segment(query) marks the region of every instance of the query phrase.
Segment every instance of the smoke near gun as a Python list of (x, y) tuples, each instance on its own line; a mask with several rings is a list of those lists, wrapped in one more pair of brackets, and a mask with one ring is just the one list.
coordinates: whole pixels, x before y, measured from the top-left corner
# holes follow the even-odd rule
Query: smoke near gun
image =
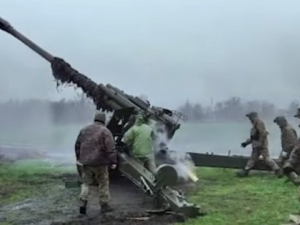
[(169, 150), (168, 145), (170, 140), (167, 137), (167, 132), (165, 127), (166, 126), (162, 124), (154, 121), (151, 121), (150, 125), (152, 128), (154, 132), (154, 146), (155, 152), (157, 156), (156, 158), (158, 164), (169, 163), (167, 164), (172, 164), (176, 170), (180, 179), (186, 182), (192, 181), (194, 182), (198, 181), (198, 179), (195, 173), (195, 165), (191, 158), (189, 154), (182, 152), (178, 152)]

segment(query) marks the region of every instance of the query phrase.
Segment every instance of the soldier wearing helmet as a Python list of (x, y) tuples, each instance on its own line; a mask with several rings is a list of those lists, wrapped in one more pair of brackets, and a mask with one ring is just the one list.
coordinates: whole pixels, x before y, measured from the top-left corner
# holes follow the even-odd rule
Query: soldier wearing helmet
[(81, 189), (80, 200), (81, 204), (80, 209), (80, 214), (86, 214), (86, 208), (88, 199), (89, 191), (89, 187), (95, 183), (99, 184), (99, 191), (100, 197), (99, 202), (101, 206), (101, 212), (104, 213), (114, 210), (109, 205), (110, 196), (109, 187), (109, 166), (113, 169), (116, 168), (116, 162), (117, 158), (116, 153), (114, 140), (112, 134), (105, 126), (105, 120), (106, 118), (104, 113), (97, 113), (94, 119), (94, 123), (83, 128), (80, 132), (78, 136), (76, 141), (75, 148), (76, 158), (79, 165), (81, 165), (82, 175), (82, 181), (83, 183)]
[(259, 118), (257, 112), (252, 112), (245, 115), (248, 117), (253, 126), (250, 132), (250, 138), (245, 141), (240, 145), (244, 148), (250, 144), (252, 145), (252, 152), (249, 160), (246, 166), (243, 170), (238, 172), (237, 175), (243, 177), (248, 175), (250, 171), (258, 160), (261, 154), (263, 158), (263, 159), (268, 166), (272, 168), (273, 172), (274, 170), (276, 174), (278, 174), (280, 169), (279, 167), (270, 156), (268, 146), (268, 132), (263, 121)]
[[(299, 185), (300, 184), (297, 173), (295, 172), (299, 169), (300, 163), (300, 138), (299, 138), (293, 149), (291, 151), (289, 158), (286, 162), (283, 167), (284, 174), (288, 176), (289, 180), (293, 182), (295, 185)], [(300, 107), (297, 111), (296, 115), (293, 117), (300, 119)]]
[[(274, 123), (276, 123), (279, 127), (281, 131), (281, 146), (282, 150), (279, 158), (279, 162), (281, 167), (282, 168), (285, 163), (289, 158), (291, 152), (295, 146), (297, 142), (297, 133), (293, 127), (289, 124), (284, 116), (279, 116), (274, 119)], [(283, 172), (281, 168), (280, 175), (280, 176), (284, 175), (281, 173)]]

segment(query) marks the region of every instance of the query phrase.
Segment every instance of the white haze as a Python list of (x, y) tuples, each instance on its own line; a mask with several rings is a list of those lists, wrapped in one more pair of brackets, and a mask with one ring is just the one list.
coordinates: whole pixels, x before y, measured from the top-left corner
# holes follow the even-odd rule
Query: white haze
[[(211, 98), (216, 102), (232, 96), (238, 96), (245, 100), (269, 100), (279, 106), (285, 106), (298, 97), (299, 92), (300, 50), (300, 2), (295, 0), (280, 1), (276, 0), (256, 0), (252, 1), (240, 0), (213, 0), (209, 1), (199, 0), (182, 1), (178, 0), (153, 0), (149, 1), (131, 0), (124, 1), (118, 0), (71, 0), (25, 0), (0, 0), (0, 16), (8, 20), (14, 27), (54, 55), (64, 58), (75, 68), (99, 83), (109, 83), (122, 89), (129, 94), (138, 95), (144, 94), (152, 104), (174, 109), (187, 99), (209, 105)], [(49, 63), (7, 34), (0, 32), (0, 100), (37, 98), (55, 100), (65, 98), (73, 98), (77, 93), (71, 88), (60, 88), (60, 93), (56, 89)], [(49, 145), (50, 149), (62, 149), (74, 159), (74, 142), (81, 124), (64, 132), (53, 132), (50, 108), (45, 107), (38, 110), (40, 115), (22, 115), (22, 112), (7, 113), (5, 121), (14, 121), (16, 117), (24, 116), (31, 126), (19, 124), (11, 130), (25, 133), (20, 142), (26, 142), (28, 138), (34, 140), (37, 146)], [(9, 135), (1, 122), (0, 131), (2, 136), (1, 141), (9, 143), (12, 139), (5, 139), (2, 134)], [(47, 140), (39, 139), (46, 136)]]
[(172, 151), (169, 150), (168, 145), (170, 141), (167, 137), (167, 132), (165, 126), (162, 125), (153, 121), (151, 121), (150, 125), (154, 132), (156, 139), (155, 137), (154, 145), (154, 149), (156, 153), (161, 150), (166, 150), (169, 158), (175, 162), (175, 165), (173, 165), (176, 170), (179, 177), (180, 178), (186, 181), (190, 181), (189, 174), (190, 173), (195, 171), (195, 165), (190, 156), (190, 155), (184, 152), (180, 152)]
[[(221, 100), (235, 95), (246, 99), (266, 99), (281, 105), (286, 105), (298, 95), (300, 43), (300, 2), (293, 0), (282, 1), (272, 0), (247, 1), (243, 0), (214, 0), (210, 1), (198, 0), (183, 1), (175, 0), (158, 1), (118, 0), (101, 1), (91, 0), (82, 1), (78, 0), (51, 1), (39, 0), (0, 0), (0, 15), (8, 20), (18, 29), (53, 54), (63, 57), (76, 68), (89, 76), (97, 82), (111, 83), (134, 95), (147, 94), (152, 103), (173, 108), (177, 107), (179, 103), (187, 99), (209, 103), (210, 99)], [(41, 58), (8, 35), (1, 33), (0, 38), (1, 49), (0, 54), (0, 66), (1, 70), (0, 95), (2, 100), (13, 98), (29, 98), (34, 97), (55, 99), (74, 96), (73, 89), (65, 89), (60, 94), (56, 92), (49, 65)]]

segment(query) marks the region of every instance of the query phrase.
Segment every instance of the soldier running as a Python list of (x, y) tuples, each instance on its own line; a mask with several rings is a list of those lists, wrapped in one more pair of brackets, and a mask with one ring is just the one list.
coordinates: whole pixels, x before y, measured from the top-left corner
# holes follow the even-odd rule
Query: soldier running
[(82, 179), (83, 183), (81, 187), (80, 202), (81, 202), (80, 209), (80, 214), (85, 215), (86, 213), (86, 208), (88, 200), (89, 190), (90, 186), (96, 183), (98, 184), (100, 197), (101, 213), (105, 213), (113, 210), (109, 204), (110, 197), (109, 184), (109, 165), (112, 169), (116, 169), (116, 160), (117, 160), (114, 140), (112, 134), (105, 126), (105, 114), (101, 113), (97, 113), (94, 119), (94, 123), (83, 128), (80, 132), (77, 138), (75, 146), (75, 150), (77, 162), (81, 165), (82, 171)]
[[(296, 145), (295, 145), (290, 154), (290, 156), (286, 163), (284, 164), (283, 169), (285, 175), (288, 176), (289, 180), (295, 184), (296, 185), (300, 185), (300, 182), (298, 178), (297, 171), (299, 169), (300, 163), (300, 137), (297, 141)], [(293, 117), (300, 119), (300, 108), (299, 108), (296, 115)], [(300, 189), (299, 190), (300, 192)]]
[(257, 112), (252, 112), (245, 115), (248, 117), (253, 126), (250, 132), (250, 138), (241, 144), (241, 145), (244, 149), (247, 145), (252, 144), (252, 152), (249, 160), (245, 168), (237, 173), (237, 176), (243, 177), (248, 175), (250, 171), (258, 160), (261, 154), (263, 158), (267, 165), (271, 167), (274, 172), (275, 170), (275, 174), (278, 174), (280, 169), (279, 167), (270, 156), (268, 146), (268, 132), (263, 121), (259, 118)]
[(274, 123), (276, 123), (279, 127), (281, 131), (281, 144), (282, 150), (279, 159), (279, 163), (281, 168), (280, 173), (280, 178), (283, 174), (282, 166), (286, 163), (290, 156), (291, 152), (295, 146), (297, 142), (297, 133), (293, 127), (289, 124), (284, 116), (279, 116), (274, 119)]

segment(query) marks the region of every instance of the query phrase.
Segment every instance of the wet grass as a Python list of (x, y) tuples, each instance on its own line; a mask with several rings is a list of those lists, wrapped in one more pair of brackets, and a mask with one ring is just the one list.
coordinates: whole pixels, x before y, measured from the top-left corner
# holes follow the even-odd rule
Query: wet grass
[(41, 191), (41, 189), (50, 185), (55, 182), (59, 182), (58, 181), (57, 177), (62, 174), (70, 171), (70, 168), (54, 168), (48, 163), (35, 160), (26, 160), (11, 164), (0, 164), (0, 206), (3, 205), (19, 201), (31, 196), (37, 191)]
[(297, 188), (290, 183), (285, 183), (285, 179), (278, 179), (273, 174), (267, 173), (257, 173), (245, 178), (236, 178), (234, 170), (215, 169), (209, 168), (198, 169), (199, 183), (194, 194), (190, 195), (190, 200), (200, 205), (204, 210), (208, 212), (207, 216), (200, 218), (190, 220), (185, 224), (194, 225), (198, 224), (205, 225), (268, 225), (283, 224), (287, 222), (289, 214), (298, 212), (300, 204), (298, 200)]
[[(290, 183), (284, 183), (285, 179), (278, 179), (273, 174), (267, 173), (262, 173), (254, 174), (247, 178), (236, 178), (234, 170), (230, 170), (206, 168), (198, 168), (198, 174), (199, 180), (193, 194), (189, 197), (190, 201), (198, 204), (209, 214), (204, 217), (189, 220), (184, 224), (193, 225), (199, 224), (204, 225), (268, 225), (283, 224), (287, 222), (289, 214), (298, 212), (300, 204), (298, 200), (297, 188)], [(71, 168), (54, 168), (48, 163), (37, 161), (23, 161), (16, 164), (0, 166), (0, 196), (1, 200), (0, 205), (16, 202), (32, 196), (37, 191), (41, 192), (41, 188), (46, 188), (55, 183), (63, 181), (56, 178), (65, 173), (71, 172)]]

